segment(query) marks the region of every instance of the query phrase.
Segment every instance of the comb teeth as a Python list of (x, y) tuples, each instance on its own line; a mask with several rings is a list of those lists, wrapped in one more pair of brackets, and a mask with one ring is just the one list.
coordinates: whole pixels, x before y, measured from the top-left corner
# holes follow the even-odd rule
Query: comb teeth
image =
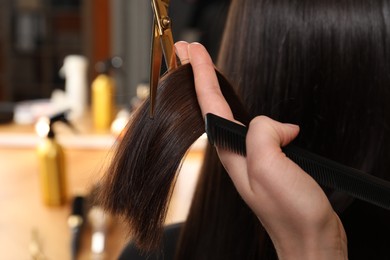
[[(384, 180), (357, 170), (335, 162), (291, 145), (282, 149), (286, 156), (297, 164), (314, 179), (323, 186), (344, 192), (354, 197), (389, 210), (390, 208), (390, 183)], [(244, 156), (246, 155), (246, 139), (247, 129), (246, 127), (220, 117), (210, 113), (205, 116), (206, 131), (210, 143), (214, 145)]]
[(211, 144), (244, 156), (246, 156), (246, 139), (247, 129), (245, 126), (237, 124), (233, 122), (220, 117), (210, 113), (206, 115), (205, 120), (206, 133), (207, 133), (209, 141)]

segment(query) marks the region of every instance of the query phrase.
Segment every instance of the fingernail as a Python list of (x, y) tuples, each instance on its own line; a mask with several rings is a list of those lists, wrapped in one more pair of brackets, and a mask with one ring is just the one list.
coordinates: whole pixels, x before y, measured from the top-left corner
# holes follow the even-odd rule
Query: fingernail
[(203, 46), (204, 47), (201, 43), (197, 42), (193, 42), (189, 44), (188, 47), (189, 48), (191, 48), (191, 46), (195, 46), (193, 47), (197, 46), (201, 46), (202, 47)]
[(174, 44), (176, 45), (177, 44), (188, 44), (188, 42), (184, 41), (180, 40), (182, 41), (178, 41)]
[(286, 125), (293, 129), (300, 129), (299, 125), (288, 123), (284, 124)]

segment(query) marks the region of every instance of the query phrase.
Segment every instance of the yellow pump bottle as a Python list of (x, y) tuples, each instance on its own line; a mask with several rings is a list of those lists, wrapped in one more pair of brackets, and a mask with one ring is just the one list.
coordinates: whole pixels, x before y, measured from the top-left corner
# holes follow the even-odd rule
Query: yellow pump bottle
[(39, 179), (41, 191), (41, 195), (43, 203), (48, 206), (61, 206), (67, 201), (67, 186), (64, 152), (60, 144), (56, 141), (54, 133), (51, 126), (58, 120), (64, 121), (65, 116), (63, 112), (61, 114), (51, 117), (48, 126), (48, 133), (37, 146), (37, 152), (39, 160)]
[[(113, 78), (109, 74), (110, 69), (115, 68), (119, 68), (121, 65), (121, 61), (119, 57), (115, 57), (107, 61), (98, 63), (95, 69), (100, 73), (95, 79), (92, 83), (92, 95), (92, 115), (94, 127), (97, 131), (107, 131), (109, 130), (114, 119), (115, 114), (116, 110), (115, 103), (115, 82)], [(118, 58), (120, 62), (118, 66)]]
[(99, 131), (105, 131), (109, 130), (115, 114), (114, 93), (114, 82), (111, 76), (104, 74), (100, 74), (95, 79), (92, 84), (92, 107), (93, 121), (95, 129)]

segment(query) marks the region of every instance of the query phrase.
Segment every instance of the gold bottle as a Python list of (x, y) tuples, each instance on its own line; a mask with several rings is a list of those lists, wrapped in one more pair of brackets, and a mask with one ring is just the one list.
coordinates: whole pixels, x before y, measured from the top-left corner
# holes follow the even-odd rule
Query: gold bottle
[(41, 192), (41, 196), (44, 204), (48, 206), (61, 206), (67, 201), (67, 186), (64, 152), (60, 144), (56, 141), (52, 126), (58, 119), (64, 122), (64, 113), (61, 114), (51, 117), (48, 123), (48, 131), (46, 135), (37, 146), (37, 152), (39, 160), (39, 177)]
[(107, 74), (100, 74), (95, 79), (92, 84), (92, 107), (93, 121), (95, 129), (99, 131), (105, 131), (109, 130), (115, 114), (114, 95), (114, 82), (112, 78)]
[(92, 83), (92, 89), (91, 93), (92, 97), (92, 114), (94, 126), (96, 130), (101, 131), (106, 131), (110, 130), (111, 125), (114, 119), (116, 110), (115, 103), (115, 82), (113, 78), (109, 74), (110, 69), (117, 69), (121, 67), (122, 61), (119, 57), (115, 57), (104, 62), (99, 62), (96, 66), (96, 70), (100, 73)]

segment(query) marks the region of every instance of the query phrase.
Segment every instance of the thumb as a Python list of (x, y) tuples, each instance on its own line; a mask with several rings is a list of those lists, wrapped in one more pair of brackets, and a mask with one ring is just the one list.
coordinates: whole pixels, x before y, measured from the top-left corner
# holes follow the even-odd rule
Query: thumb
[(295, 139), (299, 132), (299, 126), (297, 125), (285, 123), (281, 123), (270, 118), (265, 116), (258, 116), (251, 121), (249, 126), (248, 133), (248, 139), (252, 139), (264, 142), (264, 144), (270, 145), (274, 149), (279, 149), (284, 146), (288, 145), (291, 141)]
[(255, 186), (263, 192), (267, 191), (271, 193), (280, 191), (289, 186), (289, 183), (293, 183), (296, 176), (301, 175), (302, 170), (282, 152), (281, 147), (290, 143), (299, 133), (299, 127), (295, 125), (282, 123), (276, 121), (266, 116), (258, 116), (251, 121), (248, 131), (247, 138), (247, 156), (248, 178), (253, 190)]

